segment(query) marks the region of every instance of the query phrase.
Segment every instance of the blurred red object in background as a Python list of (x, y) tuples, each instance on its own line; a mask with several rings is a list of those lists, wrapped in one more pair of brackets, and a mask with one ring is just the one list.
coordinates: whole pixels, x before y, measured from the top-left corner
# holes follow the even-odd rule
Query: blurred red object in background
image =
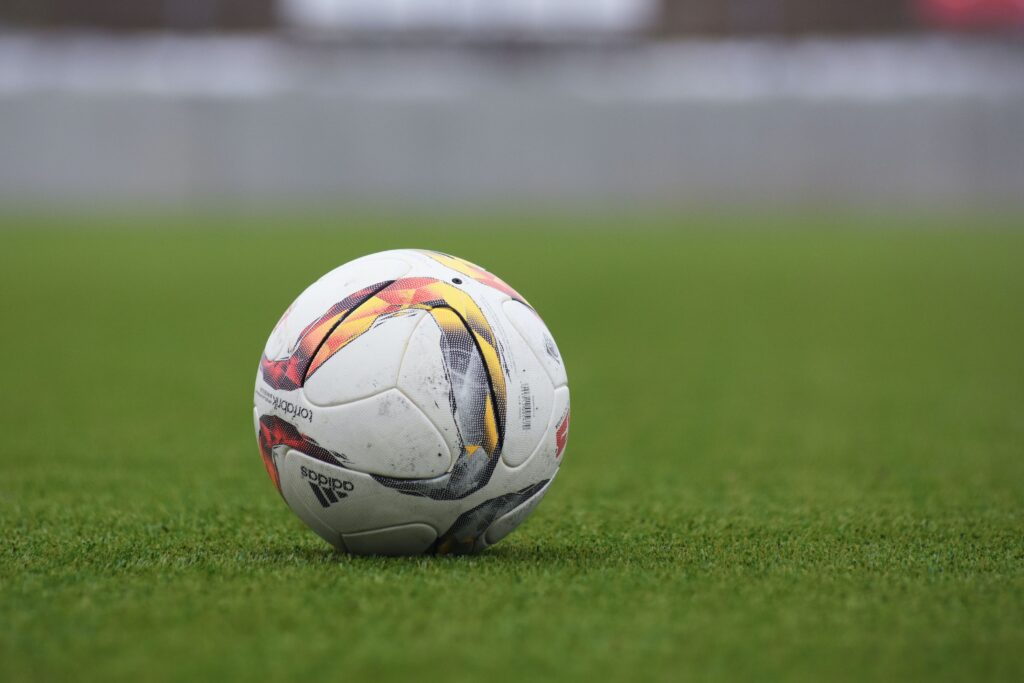
[(916, 8), (921, 20), (929, 25), (947, 28), (971, 29), (982, 28), (987, 29), (1004, 27), (1009, 28), (1024, 28), (1024, 0), (915, 0)]

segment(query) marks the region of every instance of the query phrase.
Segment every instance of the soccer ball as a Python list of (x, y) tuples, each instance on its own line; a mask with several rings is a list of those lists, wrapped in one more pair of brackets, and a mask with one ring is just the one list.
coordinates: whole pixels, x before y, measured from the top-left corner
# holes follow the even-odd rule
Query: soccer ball
[(547, 492), (560, 466), (569, 430), (569, 393), (566, 373), (558, 348), (538, 314), (523, 297), (496, 276), (462, 259), (434, 251), (396, 250), (366, 256), (334, 269), (304, 291), (283, 315), (268, 340), (257, 373), (253, 417), (265, 469), (284, 500), (309, 527), (335, 547), (356, 554), (470, 553), (494, 544), (522, 523)]

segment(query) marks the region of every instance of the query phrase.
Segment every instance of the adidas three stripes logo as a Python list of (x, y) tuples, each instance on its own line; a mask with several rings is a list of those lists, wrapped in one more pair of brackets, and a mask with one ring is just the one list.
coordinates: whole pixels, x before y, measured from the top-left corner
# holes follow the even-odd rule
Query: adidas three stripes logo
[(343, 498), (347, 497), (347, 493), (328, 487), (322, 487), (315, 483), (309, 481), (309, 485), (322, 507), (326, 508)]

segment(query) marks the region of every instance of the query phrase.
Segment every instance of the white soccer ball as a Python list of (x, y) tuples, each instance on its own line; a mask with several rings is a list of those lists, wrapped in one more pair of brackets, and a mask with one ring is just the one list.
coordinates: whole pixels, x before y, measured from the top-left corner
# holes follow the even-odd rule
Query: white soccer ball
[(311, 529), (337, 548), (358, 554), (474, 553), (501, 540), (526, 518), (549, 489), (561, 462), (568, 434), (569, 396), (566, 373), (557, 345), (537, 313), (515, 290), (482, 268), (452, 256), (432, 251), (396, 250), (366, 256), (334, 269), (304, 291), (286, 311), (266, 344), (256, 379), (254, 418), (260, 450), (269, 475), (287, 504)]

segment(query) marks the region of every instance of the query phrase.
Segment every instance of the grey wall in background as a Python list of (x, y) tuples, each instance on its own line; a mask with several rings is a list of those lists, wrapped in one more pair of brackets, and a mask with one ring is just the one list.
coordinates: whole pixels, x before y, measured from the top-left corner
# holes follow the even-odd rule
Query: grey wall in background
[(11, 36), (0, 40), (0, 201), (12, 203), (358, 202), (364, 204), (415, 203), (675, 203), (1024, 204), (1024, 51), (1015, 45), (942, 40), (769, 43), (734, 42), (484, 51), (452, 47), (388, 48), (302, 45), (264, 38), (218, 39), (49, 40)]

